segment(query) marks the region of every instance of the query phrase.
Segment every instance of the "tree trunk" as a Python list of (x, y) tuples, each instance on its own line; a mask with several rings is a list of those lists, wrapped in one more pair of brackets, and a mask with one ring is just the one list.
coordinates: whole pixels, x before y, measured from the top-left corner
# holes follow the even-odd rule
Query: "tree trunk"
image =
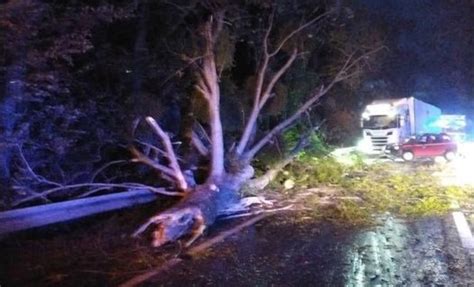
[(134, 233), (134, 236), (140, 235), (152, 224), (158, 225), (152, 232), (152, 246), (158, 247), (166, 243), (175, 241), (186, 235), (191, 235), (185, 245), (188, 246), (198, 238), (203, 233), (205, 229), (213, 224), (219, 216), (227, 215), (239, 211), (245, 211), (246, 206), (239, 205), (241, 198), (239, 192), (243, 184), (249, 180), (253, 175), (254, 171), (251, 166), (247, 166), (238, 173), (225, 175), (219, 179), (220, 184), (207, 183), (195, 186), (190, 192), (173, 207), (151, 218)]

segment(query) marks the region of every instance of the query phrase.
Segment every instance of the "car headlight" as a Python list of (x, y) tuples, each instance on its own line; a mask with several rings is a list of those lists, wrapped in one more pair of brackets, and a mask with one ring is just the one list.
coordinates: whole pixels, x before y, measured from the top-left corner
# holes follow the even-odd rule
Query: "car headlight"
[(397, 145), (394, 145), (393, 148), (394, 150), (398, 150), (401, 148)]

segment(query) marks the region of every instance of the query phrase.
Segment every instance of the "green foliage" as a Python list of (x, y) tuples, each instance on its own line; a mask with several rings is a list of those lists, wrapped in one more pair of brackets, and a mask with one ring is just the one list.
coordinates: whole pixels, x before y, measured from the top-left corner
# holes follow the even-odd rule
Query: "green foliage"
[[(337, 194), (333, 196), (335, 206), (324, 211), (318, 211), (318, 215), (328, 219), (339, 221), (345, 224), (366, 224), (372, 222), (373, 215), (380, 214), (387, 212), (404, 217), (432, 216), (444, 214), (450, 210), (452, 202), (474, 202), (473, 198), (468, 197), (473, 192), (467, 188), (453, 186), (447, 187), (440, 184), (432, 174), (433, 169), (419, 168), (413, 169), (407, 166), (389, 163), (366, 165), (361, 155), (354, 152), (351, 156), (355, 164), (350, 165), (343, 165), (330, 156), (318, 157), (313, 157), (303, 154), (292, 163), (281, 176), (279, 182), (283, 182), (287, 179), (292, 179), (296, 184), (295, 188), (300, 187), (315, 187), (323, 185), (330, 185), (341, 189)], [(318, 201), (308, 199), (304, 203), (314, 205), (314, 209), (320, 209)], [(307, 189), (301, 189), (302, 193)]]
[(323, 158), (314, 158), (315, 163), (315, 167), (312, 173), (313, 176), (318, 183), (335, 184), (341, 184), (343, 180), (343, 174), (344, 170), (343, 166), (339, 163), (332, 157), (325, 157)]
[(428, 173), (424, 171), (418, 171), (408, 174), (393, 174), (390, 172), (391, 166), (387, 165), (378, 165), (371, 168), (361, 177), (354, 178), (344, 183), (349, 193), (354, 194), (362, 198), (365, 206), (369, 208), (374, 212), (390, 212), (404, 216), (416, 216), (435, 215), (444, 213), (449, 210), (451, 200), (457, 198), (460, 194), (457, 190), (448, 194), (446, 188), (442, 186)]
[(296, 158), (294, 162), (289, 165), (284, 172), (277, 177), (277, 182), (284, 184), (286, 180), (291, 180), (295, 182), (295, 186), (304, 187), (309, 187), (321, 185), (333, 185), (342, 184), (344, 169), (342, 165), (337, 162), (334, 158), (327, 156), (319, 158), (314, 156), (310, 156), (309, 153), (303, 152)]
[(350, 153), (350, 157), (351, 167), (353, 170), (362, 170), (368, 167), (364, 160), (364, 155), (357, 151), (354, 151)]
[(332, 219), (337, 223), (341, 223), (352, 225), (366, 225), (371, 223), (373, 218), (371, 210), (366, 208), (355, 202), (351, 201), (344, 201), (334, 208), (330, 210), (329, 214), (324, 217)]
[(366, 168), (361, 176), (351, 178), (344, 183), (348, 194), (355, 195), (363, 199), (363, 204), (364, 208), (368, 208), (373, 213), (389, 212), (403, 216), (413, 217), (414, 216), (425, 216), (440, 215), (450, 211), (452, 201), (464, 201), (467, 197), (469, 191), (465, 188), (453, 186), (448, 187), (441, 185), (437, 179), (431, 174), (432, 170), (428, 169), (402, 170), (405, 166), (398, 166), (391, 163), (389, 164), (377, 164)]
[[(309, 144), (305, 150), (299, 154), (298, 158), (300, 158), (303, 160), (309, 160), (313, 157), (317, 156), (321, 156), (329, 154), (331, 150), (330, 146), (326, 144), (323, 133), (313, 133), (309, 139)], [(302, 134), (301, 130), (296, 127), (289, 129), (283, 133), (282, 137), (285, 145), (289, 149), (293, 148), (298, 142)], [(303, 158), (308, 157), (305, 159)]]

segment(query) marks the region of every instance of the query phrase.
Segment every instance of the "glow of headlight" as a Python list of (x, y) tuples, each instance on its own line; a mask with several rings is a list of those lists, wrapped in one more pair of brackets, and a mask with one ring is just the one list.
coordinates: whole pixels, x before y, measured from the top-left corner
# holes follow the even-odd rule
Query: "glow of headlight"
[(474, 166), (474, 142), (467, 142), (469, 143), (458, 144), (458, 155), (456, 159), (449, 165), (450, 170), (448, 170), (438, 173), (438, 175), (444, 185), (454, 185), (461, 186), (465, 185), (474, 186), (474, 178), (472, 175), (472, 169)]
[(357, 145), (357, 150), (364, 152), (367, 152), (371, 150), (372, 146), (370, 141), (365, 139), (363, 139), (359, 141)]

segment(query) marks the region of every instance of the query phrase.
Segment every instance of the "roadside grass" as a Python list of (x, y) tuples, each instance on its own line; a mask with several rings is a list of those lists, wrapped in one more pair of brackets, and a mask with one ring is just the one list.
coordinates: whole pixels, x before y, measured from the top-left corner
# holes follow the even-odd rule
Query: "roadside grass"
[[(440, 165), (425, 166), (401, 163), (377, 163), (369, 165), (365, 164), (363, 158), (357, 154), (351, 155), (352, 164), (348, 165), (339, 163), (336, 159), (330, 156), (312, 156), (308, 154), (302, 154), (282, 172), (272, 186), (290, 197), (314, 188), (329, 187), (338, 191), (328, 196), (313, 196), (304, 200), (306, 206), (313, 210), (315, 215), (344, 224), (359, 225), (372, 224), (376, 214), (390, 213), (402, 217), (410, 218), (426, 216), (437, 216), (445, 214), (452, 209), (451, 202), (456, 201), (466, 205), (472, 205), (474, 201), (472, 188), (455, 186), (444, 186), (440, 184), (438, 179), (432, 175), (434, 171), (439, 171)], [(322, 200), (326, 203), (322, 209), (321, 204)], [(327, 204), (329, 199), (334, 204)]]

